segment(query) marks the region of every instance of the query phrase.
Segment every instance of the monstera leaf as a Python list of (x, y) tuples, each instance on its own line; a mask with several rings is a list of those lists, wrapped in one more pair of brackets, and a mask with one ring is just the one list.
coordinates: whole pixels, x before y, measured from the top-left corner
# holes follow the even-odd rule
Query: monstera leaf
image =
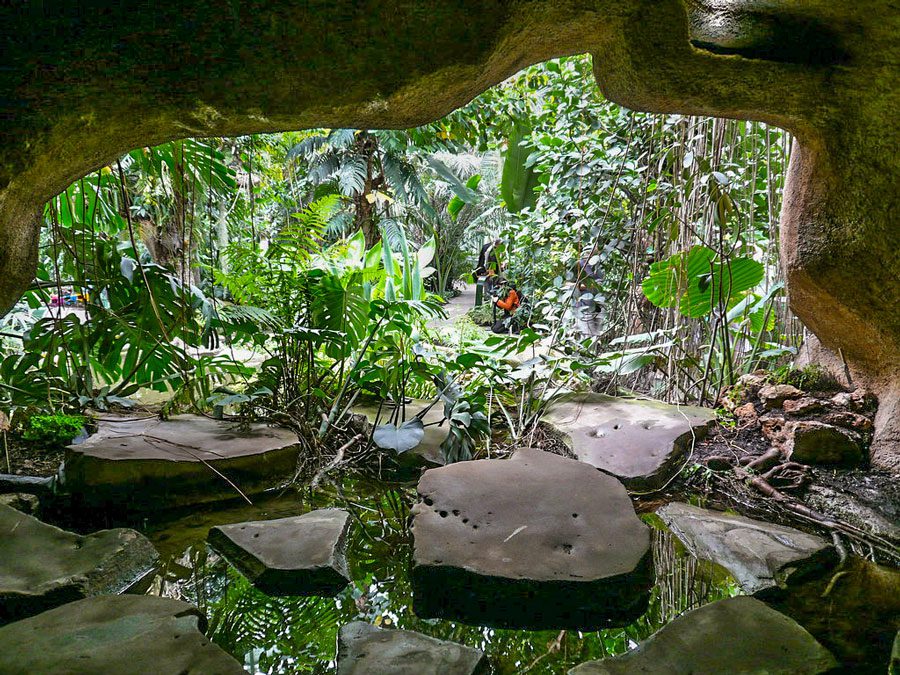
[(415, 448), (420, 442), (424, 435), (424, 426), (422, 420), (417, 417), (403, 423), (400, 427), (393, 424), (387, 424), (376, 427), (372, 438), (379, 448), (393, 450), (399, 454)]

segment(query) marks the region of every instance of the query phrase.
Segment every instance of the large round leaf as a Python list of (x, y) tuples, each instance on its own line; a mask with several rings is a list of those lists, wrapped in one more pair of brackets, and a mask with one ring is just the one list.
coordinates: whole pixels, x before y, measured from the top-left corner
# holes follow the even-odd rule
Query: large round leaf
[(386, 424), (377, 427), (373, 434), (373, 439), (378, 448), (394, 450), (399, 454), (412, 449), (418, 445), (424, 436), (424, 426), (422, 420), (417, 417), (406, 422), (399, 427), (393, 424)]

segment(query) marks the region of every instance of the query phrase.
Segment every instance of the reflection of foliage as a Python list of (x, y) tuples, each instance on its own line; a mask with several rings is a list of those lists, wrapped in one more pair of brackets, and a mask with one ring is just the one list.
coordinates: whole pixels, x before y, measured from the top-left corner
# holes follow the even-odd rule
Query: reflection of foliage
[(333, 659), (338, 627), (349, 618), (341, 606), (353, 605), (346, 592), (341, 594), (338, 599), (310, 597), (284, 598), (272, 598), (257, 590), (230, 566), (226, 572), (227, 583), (223, 598), (210, 609), (210, 630), (216, 642), (239, 658), (243, 656), (245, 665), (253, 668), (252, 672), (279, 673), (327, 673), (327, 664)]
[[(653, 551), (658, 583), (652, 594), (648, 612), (631, 625), (597, 632), (498, 630), (443, 621), (419, 619), (412, 611), (412, 591), (409, 574), (412, 542), (408, 526), (409, 511), (416, 498), (413, 487), (391, 487), (346, 476), (339, 483), (298, 501), (296, 496), (258, 505), (255, 509), (279, 516), (285, 515), (285, 506), (298, 512), (328, 506), (347, 508), (354, 522), (348, 553), (353, 584), (336, 598), (269, 598), (220, 560), (210, 565), (205, 555), (184, 556), (180, 563), (193, 566), (190, 582), (182, 585), (182, 596), (206, 608), (214, 641), (258, 672), (273, 673), (291, 672), (320, 673), (333, 671), (337, 632), (342, 624), (355, 620), (410, 630), (476, 647), (487, 653), (495, 674), (562, 673), (582, 662), (623, 653), (687, 610), (738, 593), (735, 583), (720, 569), (692, 558), (666, 531), (653, 530)], [(660, 521), (649, 519), (656, 528)], [(235, 513), (224, 517), (233, 521)], [(204, 598), (196, 597), (201, 588)]]

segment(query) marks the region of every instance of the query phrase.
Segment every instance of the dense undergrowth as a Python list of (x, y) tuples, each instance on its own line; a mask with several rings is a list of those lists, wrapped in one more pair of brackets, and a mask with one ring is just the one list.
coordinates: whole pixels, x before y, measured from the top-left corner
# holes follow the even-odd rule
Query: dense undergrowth
[[(491, 440), (490, 427), (502, 426), (513, 444), (533, 434), (542, 409), (556, 395), (578, 388), (641, 393), (669, 401), (709, 403), (742, 373), (785, 362), (801, 337), (783, 297), (777, 247), (777, 212), (790, 141), (786, 133), (759, 123), (636, 113), (604, 101), (595, 88), (587, 57), (571, 57), (530, 67), (442, 120), (406, 131), (329, 129), (224, 139), (191, 139), (138, 149), (72, 184), (46, 207), (38, 276), (15, 310), (3, 318), (0, 405), (10, 416), (133, 407), (153, 391), (165, 393), (162, 415), (187, 408), (215, 415), (270, 419), (294, 427), (311, 451), (347, 442), (344, 425), (351, 407), (365, 399), (383, 403), (382, 432), (358, 441), (402, 453), (422, 436), (424, 414), (406, 416), (404, 401), (418, 397), (441, 407), (452, 431), (443, 449), (448, 461), (464, 459)], [(480, 246), (496, 237), (503, 284), (514, 283), (526, 300), (506, 336), (470, 330), (466, 341), (441, 336), (441, 301), (468, 279)]]

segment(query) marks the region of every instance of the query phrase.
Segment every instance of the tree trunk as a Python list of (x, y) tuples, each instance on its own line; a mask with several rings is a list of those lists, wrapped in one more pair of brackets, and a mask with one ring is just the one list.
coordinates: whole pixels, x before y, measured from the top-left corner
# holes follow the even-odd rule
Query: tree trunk
[(381, 176), (377, 181), (374, 175), (374, 157), (377, 147), (377, 138), (365, 132), (360, 132), (357, 141), (357, 149), (366, 156), (366, 176), (362, 193), (354, 197), (355, 217), (355, 225), (364, 233), (365, 245), (367, 250), (376, 245), (381, 239), (381, 233), (378, 227), (374, 191), (378, 184), (384, 180)]

